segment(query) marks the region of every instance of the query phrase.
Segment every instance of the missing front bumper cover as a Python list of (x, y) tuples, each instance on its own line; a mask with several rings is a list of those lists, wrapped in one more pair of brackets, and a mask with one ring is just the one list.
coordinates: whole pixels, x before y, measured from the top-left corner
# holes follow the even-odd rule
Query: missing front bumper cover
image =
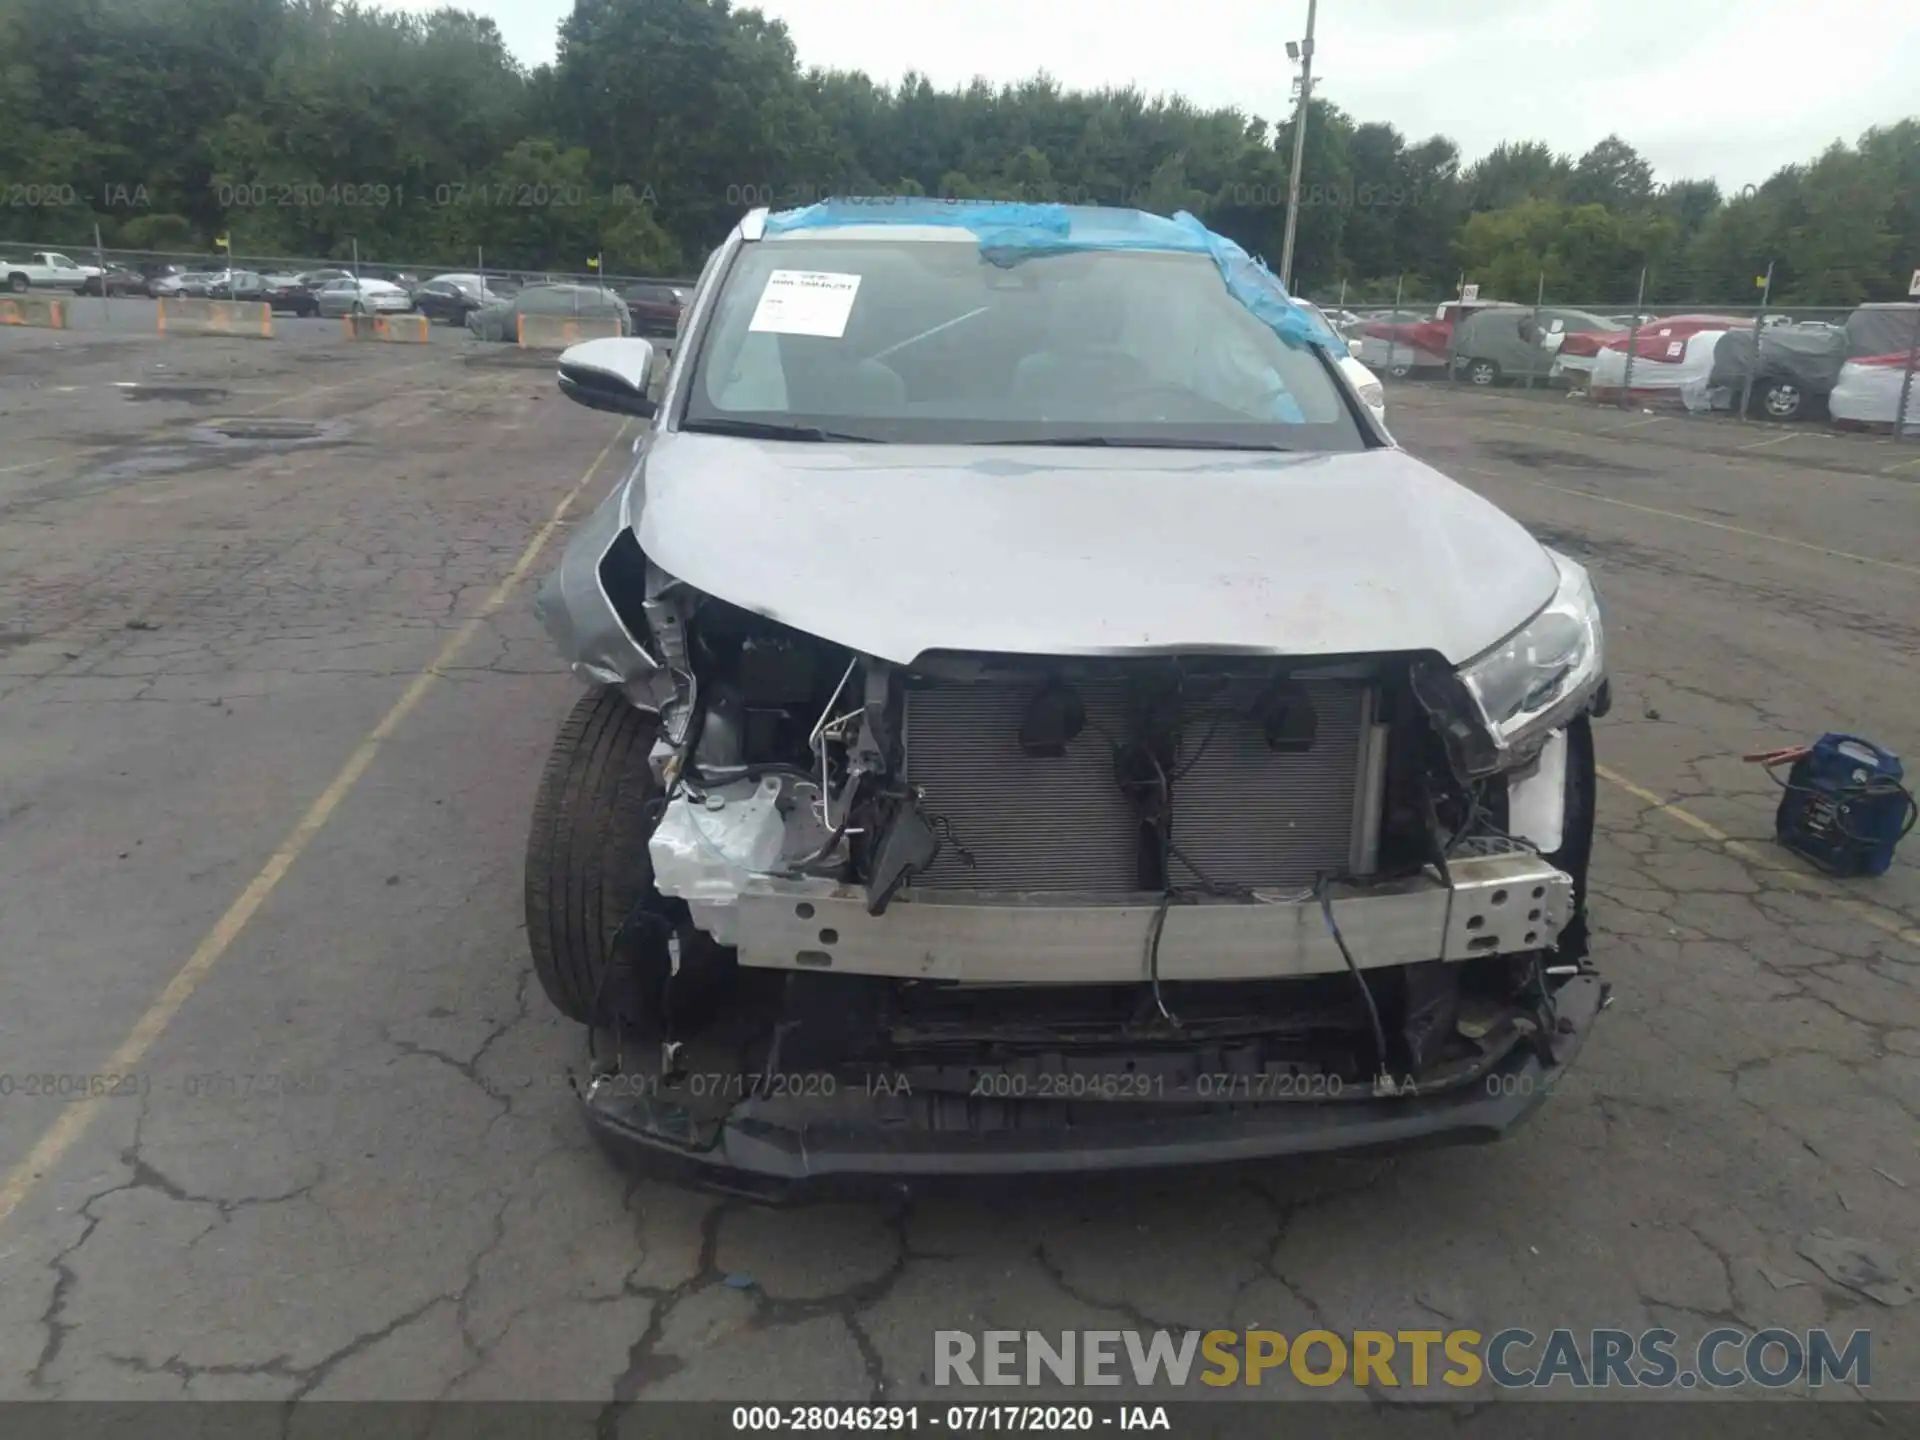
[[(696, 925), (737, 950), (743, 967), (976, 983), (1123, 984), (1149, 981), (1147, 939), (1161, 896), (1075, 896), (1067, 893), (871, 889), (828, 879), (782, 876), (788, 857), (818, 848), (820, 828), (809, 806), (787, 803), (781, 787), (746, 783), (714, 792), (700, 811), (685, 797), (671, 803), (651, 842), (655, 880), (662, 894), (688, 902)], [(1454, 859), (1451, 889), (1431, 872), (1335, 889), (1337, 921), (1359, 967), (1369, 969), (1551, 949), (1575, 913), (1574, 878), (1537, 854), (1517, 851)], [(1253, 892), (1255, 899), (1209, 897), (1167, 911), (1157, 950), (1162, 982), (1268, 979), (1339, 973), (1347, 965), (1313, 897)], [(909, 881), (918, 852), (886, 871)]]
[[(1146, 939), (1159, 897), (1115, 901), (1042, 894), (901, 892), (881, 916), (870, 915), (864, 890), (826, 880), (790, 880), (742, 874), (728, 909), (729, 931), (743, 966), (977, 983), (1122, 984), (1147, 982)], [(1573, 879), (1535, 854), (1512, 853), (1454, 860), (1452, 891), (1430, 874), (1335, 890), (1334, 907), (1342, 933), (1360, 968), (1375, 969), (1439, 959), (1455, 961), (1549, 949), (1574, 913)], [(1274, 979), (1340, 972), (1347, 967), (1315, 900), (1277, 895), (1268, 901), (1210, 900), (1173, 907), (1167, 914), (1158, 950), (1162, 982)]]
[(1250, 1089), (1219, 1076), (1197, 1083), (1204, 1055), (1162, 1052), (1164, 1083), (1110, 1100), (971, 1096), (881, 1083), (791, 1084), (705, 1108), (687, 1104), (642, 1077), (605, 1077), (582, 1096), (589, 1125), (607, 1150), (649, 1171), (770, 1201), (932, 1179), (1166, 1169), (1292, 1156), (1497, 1141), (1524, 1121), (1552, 1090), (1585, 1041), (1609, 994), (1597, 976), (1570, 979), (1555, 995), (1556, 1022), (1542, 1045), (1512, 1044), (1455, 1083), (1387, 1098), (1301, 1087)]

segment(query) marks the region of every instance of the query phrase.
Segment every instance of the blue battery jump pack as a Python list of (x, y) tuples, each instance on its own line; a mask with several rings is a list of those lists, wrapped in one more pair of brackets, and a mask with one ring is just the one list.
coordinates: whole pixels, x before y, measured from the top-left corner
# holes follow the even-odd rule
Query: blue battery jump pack
[(1828, 732), (1796, 756), (1784, 782), (1785, 789), (1775, 818), (1778, 843), (1828, 872), (1840, 876), (1878, 876), (1889, 870), (1898, 841), (1913, 828), (1917, 811), (1914, 799), (1904, 785), (1902, 764), (1896, 756), (1859, 737)]

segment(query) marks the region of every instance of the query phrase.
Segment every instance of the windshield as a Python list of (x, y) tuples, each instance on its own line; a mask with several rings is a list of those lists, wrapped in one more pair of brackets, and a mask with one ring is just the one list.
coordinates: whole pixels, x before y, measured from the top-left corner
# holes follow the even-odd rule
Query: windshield
[(746, 245), (721, 290), (696, 361), (683, 423), (687, 429), (753, 429), (776, 437), (787, 430), (899, 443), (1042, 443), (1187, 445), (1300, 450), (1360, 450), (1367, 444), (1325, 360), (1310, 348), (1283, 340), (1228, 293), (1210, 256), (1152, 251), (1094, 251), (1030, 258), (1005, 268), (983, 260), (971, 235), (957, 231), (938, 239), (859, 239), (821, 235)]

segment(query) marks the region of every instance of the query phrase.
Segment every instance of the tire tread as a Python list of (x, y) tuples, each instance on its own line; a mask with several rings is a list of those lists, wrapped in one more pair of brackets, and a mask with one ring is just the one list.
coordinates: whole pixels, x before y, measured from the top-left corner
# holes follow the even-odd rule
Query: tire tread
[(633, 708), (615, 689), (600, 689), (583, 696), (563, 722), (544, 767), (536, 793), (526, 855), (525, 906), (528, 941), (536, 974), (553, 1005), (569, 1018), (595, 1024), (595, 1001), (613, 957), (613, 939), (630, 911), (651, 889), (646, 805), (654, 790), (648, 759), (657, 730), (657, 718)]

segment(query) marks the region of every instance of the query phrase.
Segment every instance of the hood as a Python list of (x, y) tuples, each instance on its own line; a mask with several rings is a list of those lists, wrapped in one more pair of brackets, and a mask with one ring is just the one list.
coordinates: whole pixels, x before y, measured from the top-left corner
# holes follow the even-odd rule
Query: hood
[(646, 451), (629, 504), (643, 550), (662, 568), (702, 591), (816, 636), (904, 665), (930, 650), (1069, 655), (1116, 655), (1203, 651), (1303, 656), (1433, 650), (1457, 665), (1513, 631), (1553, 596), (1558, 572), (1542, 547), (1504, 512), (1400, 450), (1307, 456), (1240, 452), (819, 444), (660, 432)]

